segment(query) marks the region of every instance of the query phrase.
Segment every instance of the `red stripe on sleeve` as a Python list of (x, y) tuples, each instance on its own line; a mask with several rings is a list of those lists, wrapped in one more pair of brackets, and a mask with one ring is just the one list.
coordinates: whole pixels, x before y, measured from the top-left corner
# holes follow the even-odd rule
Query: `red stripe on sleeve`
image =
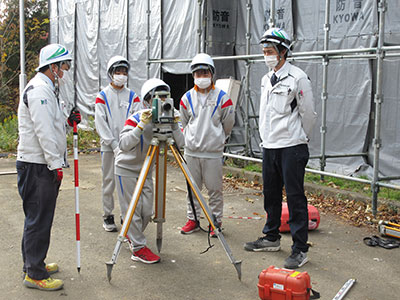
[(233, 103), (231, 99), (228, 99), (221, 107), (221, 108), (225, 108), (233, 105)]
[(137, 123), (130, 119), (127, 119), (125, 123), (125, 127), (127, 125), (135, 127), (137, 126)]
[(105, 104), (105, 101), (102, 99), (98, 97), (97, 96), (95, 103), (97, 104), (98, 103)]
[(186, 111), (187, 109), (187, 108), (182, 100), (180, 102), (180, 106), (182, 106)]
[(134, 100), (135, 103), (140, 102), (139, 96), (138, 98), (137, 96)]

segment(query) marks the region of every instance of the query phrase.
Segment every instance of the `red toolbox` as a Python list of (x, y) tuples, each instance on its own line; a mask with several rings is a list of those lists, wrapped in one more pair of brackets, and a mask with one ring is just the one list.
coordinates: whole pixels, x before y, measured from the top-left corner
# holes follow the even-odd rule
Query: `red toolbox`
[[(260, 300), (299, 300), (318, 299), (320, 294), (311, 289), (310, 278), (309, 274), (306, 272), (302, 272), (281, 268), (276, 268), (275, 266), (271, 266), (260, 273), (258, 287)], [(312, 290), (313, 296), (310, 296)]]
[[(318, 228), (320, 221), (320, 216), (318, 211), (317, 208), (312, 205), (308, 204), (308, 210), (309, 220), (308, 229), (311, 230)], [(281, 227), (279, 228), (280, 232), (289, 232), (290, 228), (288, 223), (289, 219), (289, 214), (288, 207), (286, 202), (282, 202)]]

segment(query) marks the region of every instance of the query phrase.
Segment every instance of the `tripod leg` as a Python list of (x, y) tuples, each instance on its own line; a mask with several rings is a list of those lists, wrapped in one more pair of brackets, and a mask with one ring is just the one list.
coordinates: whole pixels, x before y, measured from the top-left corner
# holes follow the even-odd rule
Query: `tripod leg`
[(162, 251), (161, 250), (162, 244), (162, 227), (165, 220), (166, 193), (166, 182), (167, 162), (166, 158), (167, 150), (168, 149), (165, 141), (161, 141), (157, 152), (156, 163), (156, 178), (155, 201), (155, 216), (153, 220), (157, 224), (157, 228), (156, 241), (158, 252)]
[(112, 255), (111, 261), (106, 262), (107, 270), (107, 277), (110, 282), (113, 265), (115, 264), (120, 252), (121, 246), (124, 240), (130, 225), (133, 216), (139, 200), (144, 184), (152, 163), (156, 150), (159, 146), (150, 145), (148, 152), (147, 151), (146, 157), (141, 170), (139, 176), (134, 192), (125, 217), (123, 223), (122, 227), (118, 236), (117, 242)]
[(212, 215), (202, 195), (200, 190), (194, 181), (187, 166), (182, 157), (177, 150), (174, 145), (170, 143), (169, 146), (175, 158), (185, 177), (189, 184), (205, 215), (207, 219), (224, 249), (227, 255), (231, 262), (234, 266), (237, 272), (239, 280), (241, 280), (241, 261), (236, 261), (233, 256), (231, 251), (222, 233), (220, 228), (215, 226), (213, 218), (210, 216)]

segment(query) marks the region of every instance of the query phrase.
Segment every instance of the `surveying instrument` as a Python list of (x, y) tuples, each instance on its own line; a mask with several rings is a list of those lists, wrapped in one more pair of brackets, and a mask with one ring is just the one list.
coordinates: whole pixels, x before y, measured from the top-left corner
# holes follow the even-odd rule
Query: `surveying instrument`
[(167, 155), (168, 148), (170, 149), (181, 170), (184, 175), (190, 189), (187, 193), (193, 193), (198, 201), (210, 225), (225, 251), (230, 261), (234, 266), (237, 272), (239, 280), (241, 280), (241, 261), (236, 261), (222, 233), (221, 229), (214, 220), (210, 211), (202, 195), (200, 190), (194, 181), (188, 167), (174, 141), (171, 127), (174, 123), (174, 111), (173, 100), (170, 96), (170, 93), (165, 91), (156, 92), (152, 104), (153, 137), (140, 172), (135, 189), (120, 231), (117, 240), (112, 256), (111, 261), (106, 262), (107, 270), (107, 277), (110, 282), (111, 278), (112, 269), (118, 258), (122, 244), (124, 241), (134, 214), (147, 176), (151, 168), (152, 162), (156, 159), (155, 199), (155, 214), (153, 221), (157, 223), (156, 236), (156, 240), (158, 251), (161, 252), (162, 240), (162, 227), (165, 220), (166, 193)]

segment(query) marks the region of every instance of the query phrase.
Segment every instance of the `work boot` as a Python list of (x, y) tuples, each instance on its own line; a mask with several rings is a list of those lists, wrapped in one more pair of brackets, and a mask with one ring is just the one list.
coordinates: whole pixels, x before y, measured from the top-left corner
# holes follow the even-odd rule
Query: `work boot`
[(56, 263), (50, 263), (45, 265), (46, 269), (49, 274), (50, 275), (58, 272), (59, 270), (58, 264)]
[(145, 247), (138, 249), (140, 250), (135, 251), (131, 257), (132, 260), (135, 261), (139, 261), (143, 263), (150, 264), (156, 263), (160, 261), (160, 257), (153, 253), (152, 252), (150, 249), (145, 246)]
[[(59, 270), (58, 264), (56, 263), (49, 263), (51, 264), (46, 264), (46, 266), (45, 267), (49, 275), (51, 275), (58, 272)], [(21, 279), (25, 279), (26, 273), (27, 272), (23, 272), (23, 278)]]
[(53, 291), (58, 290), (63, 288), (63, 281), (59, 279), (53, 279), (49, 277), (45, 279), (37, 280), (31, 278), (26, 274), (25, 278), (23, 282), (24, 285), (29, 288), (35, 288), (41, 290), (49, 291)]
[(114, 216), (112, 215), (108, 215), (110, 216), (104, 217), (103, 222), (103, 228), (108, 232), (116, 232), (117, 230), (117, 228), (114, 221)]
[(301, 252), (302, 251), (298, 252), (292, 252), (292, 253), (285, 261), (284, 267), (290, 269), (294, 269), (299, 268), (308, 262), (307, 253)]
[(190, 234), (194, 232), (199, 230), (200, 229), (199, 224), (198, 222), (189, 219), (186, 224), (182, 227), (181, 232), (183, 234)]
[(280, 249), (280, 240), (278, 239), (275, 241), (269, 241), (266, 236), (257, 239), (256, 241), (252, 242), (248, 242), (244, 245), (244, 249), (248, 251), (252, 251), (256, 252), (263, 251), (273, 252), (281, 250)]

